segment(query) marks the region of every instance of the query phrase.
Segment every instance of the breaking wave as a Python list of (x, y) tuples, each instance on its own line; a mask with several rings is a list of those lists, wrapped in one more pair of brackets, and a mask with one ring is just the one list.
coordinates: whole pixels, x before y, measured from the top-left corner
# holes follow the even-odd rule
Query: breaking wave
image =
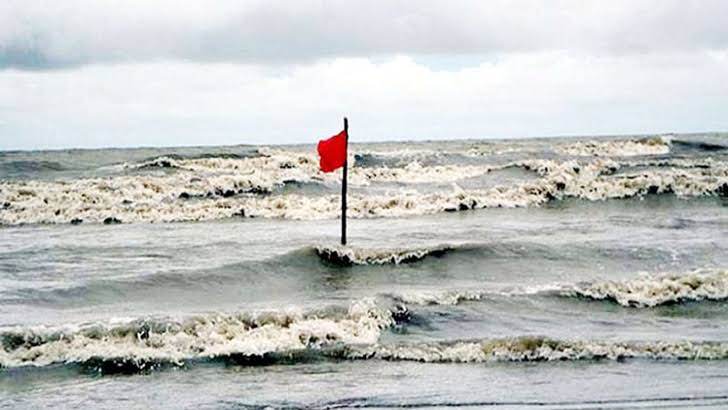
[(419, 261), (427, 257), (438, 257), (455, 250), (457, 248), (450, 246), (445, 245), (441, 246), (431, 247), (415, 249), (398, 248), (394, 249), (376, 248), (361, 248), (346, 246), (319, 246), (315, 248), (316, 254), (323, 260), (330, 263), (343, 266), (358, 265), (380, 265), (409, 263)]
[(663, 341), (641, 342), (596, 341), (580, 340), (561, 340), (544, 337), (524, 336), (515, 338), (466, 341), (420, 343), (385, 345), (379, 344), (371, 346), (350, 348), (344, 356), (350, 359), (375, 359), (397, 361), (414, 361), (432, 363), (473, 363), (496, 362), (523, 362), (638, 359), (657, 360), (728, 360), (728, 342), (667, 342)]
[(656, 138), (647, 138), (636, 140), (581, 141), (564, 145), (558, 148), (560, 152), (568, 155), (581, 156), (615, 156), (619, 157), (628, 156), (665, 155), (670, 153), (671, 138), (666, 137), (660, 137)]
[(272, 354), (321, 349), (342, 344), (351, 345), (375, 343), (383, 330), (394, 323), (394, 316), (389, 310), (378, 307), (370, 299), (352, 302), (348, 309), (333, 308), (305, 313), (297, 310), (261, 312), (250, 314), (211, 314), (179, 320), (165, 319), (140, 319), (117, 323), (95, 323), (77, 326), (16, 328), (0, 330), (0, 367), (46, 366), (53, 364), (86, 364), (97, 365), (106, 370), (121, 369), (144, 370), (165, 364), (180, 365), (188, 361), (212, 359), (234, 355), (253, 359)]
[(616, 302), (623, 306), (636, 307), (647, 307), (692, 301), (713, 300), (723, 300), (728, 299), (728, 270), (700, 270), (682, 274), (667, 273), (655, 274), (643, 274), (639, 278), (591, 283), (583, 283), (567, 287), (561, 290), (562, 296), (574, 296), (597, 300), (607, 300)]
[[(175, 172), (79, 179), (67, 181), (0, 181), (0, 224), (10, 225), (40, 223), (113, 223), (195, 221), (243, 217), (258, 217), (309, 220), (338, 218), (340, 197), (328, 188), (339, 185), (338, 173), (323, 174), (318, 169), (318, 163), (313, 155), (279, 151), (264, 152), (261, 156), (245, 158), (220, 157), (185, 159), (162, 157), (153, 159), (154, 166), (173, 167)], [(367, 194), (360, 189), (348, 194), (348, 215), (355, 218), (401, 217), (499, 207), (535, 207), (551, 201), (572, 198), (593, 201), (644, 196), (650, 194), (673, 194), (680, 197), (693, 197), (711, 195), (728, 195), (728, 165), (720, 161), (678, 159), (654, 162), (655, 168), (616, 171), (625, 166), (643, 166), (635, 162), (620, 163), (608, 158), (593, 158), (585, 161), (533, 159), (516, 161), (502, 165), (446, 165), (422, 166), (417, 160), (401, 168), (351, 168), (349, 183), (354, 187), (365, 187), (374, 183), (396, 183), (401, 188), (384, 192), (377, 190)], [(537, 179), (513, 182), (486, 189), (461, 189), (455, 182), (507, 168), (519, 168), (535, 172)], [(318, 193), (279, 192), (279, 188), (293, 182), (315, 184), (322, 188)], [(453, 184), (449, 189), (420, 188), (425, 184)]]
[(634, 279), (571, 284), (557, 284), (523, 289), (409, 292), (405, 294), (383, 295), (385, 299), (363, 299), (352, 302), (349, 307), (333, 306), (307, 311), (296, 309), (264, 311), (249, 313), (212, 313), (179, 319), (165, 318), (124, 319), (75, 325), (0, 328), (0, 368), (37, 367), (55, 364), (79, 364), (104, 372), (135, 372), (208, 360), (224, 360), (246, 365), (309, 360), (315, 358), (402, 360), (429, 362), (471, 362), (640, 359), (659, 360), (728, 360), (728, 342), (651, 341), (639, 342), (564, 340), (528, 336), (503, 339), (488, 339), (469, 341), (419, 342), (400, 344), (381, 344), (382, 332), (409, 320), (414, 313), (409, 307), (420, 305), (450, 305), (505, 296), (534, 295), (610, 300), (626, 307), (647, 308), (666, 304), (728, 298), (728, 270), (701, 270), (682, 274), (646, 274)]
[(580, 298), (615, 302), (625, 307), (646, 308), (679, 303), (706, 301), (718, 301), (728, 299), (728, 270), (708, 270), (704, 269), (680, 274), (676, 273), (641, 274), (637, 278), (607, 281), (584, 282), (573, 284), (553, 284), (538, 286), (492, 290), (469, 289), (465, 290), (431, 290), (390, 294), (395, 301), (408, 305), (455, 305), (465, 302), (485, 300), (492, 297), (537, 295)]
[(471, 290), (461, 290), (435, 291), (431, 290), (427, 291), (404, 292), (388, 295), (396, 301), (408, 305), (457, 305), (463, 302), (474, 301), (478, 301), (486, 298), (494, 294), (494, 292)]
[(355, 306), (339, 317), (306, 317), (294, 314), (274, 313), (251, 316), (222, 315), (193, 318), (177, 322), (156, 322), (149, 320), (139, 320), (120, 325), (88, 325), (84, 327), (56, 329), (18, 329), (1, 333), (3, 349), (0, 353), (0, 368), (40, 367), (58, 364), (84, 366), (103, 373), (133, 373), (153, 370), (167, 366), (182, 366), (202, 361), (219, 360), (240, 365), (254, 365), (282, 363), (297, 363), (323, 359), (409, 361), (429, 363), (467, 363), (625, 360), (630, 359), (655, 360), (728, 360), (728, 343), (705, 341), (643, 341), (565, 340), (539, 336), (386, 344), (378, 341), (382, 331), (394, 323), (391, 314)]

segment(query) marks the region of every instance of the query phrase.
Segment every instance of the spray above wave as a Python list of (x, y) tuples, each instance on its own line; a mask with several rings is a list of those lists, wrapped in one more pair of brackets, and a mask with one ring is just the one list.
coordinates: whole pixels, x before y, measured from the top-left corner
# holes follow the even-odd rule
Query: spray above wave
[(334, 309), (305, 313), (298, 311), (278, 311), (249, 314), (214, 314), (189, 318), (181, 321), (144, 319), (120, 323), (99, 323), (81, 326), (17, 328), (0, 331), (0, 367), (44, 366), (56, 363), (120, 363), (140, 370), (159, 364), (181, 364), (189, 360), (209, 359), (231, 355), (254, 356), (311, 349), (316, 350), (339, 344), (370, 344), (377, 341), (383, 329), (394, 323), (392, 313), (375, 305), (370, 299), (352, 302), (348, 309)]
[(661, 341), (645, 342), (592, 341), (580, 340), (561, 340), (542, 337), (524, 336), (515, 338), (468, 341), (421, 343), (389, 345), (376, 345), (350, 348), (344, 356), (350, 359), (375, 359), (395, 361), (414, 361), (432, 363), (474, 363), (497, 362), (523, 362), (638, 359), (655, 360), (728, 360), (728, 343), (712, 342), (665, 342)]

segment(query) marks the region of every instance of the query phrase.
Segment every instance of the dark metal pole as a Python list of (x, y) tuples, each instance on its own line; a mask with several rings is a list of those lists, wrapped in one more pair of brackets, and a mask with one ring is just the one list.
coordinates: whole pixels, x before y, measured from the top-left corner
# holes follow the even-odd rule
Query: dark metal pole
[(348, 121), (346, 117), (344, 117), (344, 129), (346, 138), (345, 151), (346, 156), (343, 168), (342, 187), (342, 208), (341, 223), (341, 244), (345, 246), (347, 242), (346, 235), (346, 226), (347, 194), (347, 179), (348, 157)]

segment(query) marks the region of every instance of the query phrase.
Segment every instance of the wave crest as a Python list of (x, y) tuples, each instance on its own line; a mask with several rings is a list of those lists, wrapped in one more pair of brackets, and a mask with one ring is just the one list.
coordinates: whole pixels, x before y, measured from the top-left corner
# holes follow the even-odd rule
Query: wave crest
[(634, 307), (652, 307), (660, 305), (692, 301), (728, 299), (728, 270), (700, 270), (683, 274), (666, 273), (656, 274), (644, 274), (635, 279), (631, 279), (579, 284), (566, 287), (560, 292), (564, 296), (571, 296), (582, 297), (597, 300), (608, 300), (616, 302), (623, 306)]
[(233, 355), (254, 356), (311, 349), (319, 349), (340, 344), (370, 344), (376, 342), (382, 330), (393, 323), (392, 312), (375, 305), (371, 299), (352, 302), (348, 309), (304, 313), (296, 311), (276, 311), (251, 314), (214, 314), (189, 318), (181, 321), (144, 319), (121, 323), (104, 323), (56, 328), (41, 327), (8, 329), (0, 333), (0, 367), (42, 366), (58, 363), (119, 363), (125, 367), (143, 369), (151, 364), (165, 363), (178, 365), (188, 360), (208, 359)]
[(648, 308), (664, 305), (689, 302), (728, 300), (728, 270), (721, 269), (713, 270), (704, 269), (685, 273), (671, 273), (641, 274), (637, 278), (620, 280), (585, 282), (573, 284), (552, 284), (539, 286), (512, 288), (497, 290), (479, 290), (475, 289), (459, 290), (432, 290), (391, 294), (391, 298), (406, 305), (455, 305), (466, 302), (484, 300), (490, 297), (503, 297), (536, 295), (583, 298), (593, 300), (602, 300), (615, 302), (625, 307)]
[(397, 361), (415, 361), (433, 363), (523, 362), (644, 359), (653, 360), (728, 360), (728, 343), (679, 341), (679, 342), (656, 341), (652, 342), (626, 342), (571, 340), (563, 340), (534, 336), (524, 336), (504, 339), (489, 339), (473, 341), (441, 342), (389, 345), (378, 345), (350, 348), (345, 357), (352, 359), (375, 359)]
[(671, 140), (667, 137), (656, 137), (636, 140), (580, 141), (565, 145), (558, 148), (560, 152), (568, 155), (579, 156), (635, 156), (658, 155), (665, 155), (670, 153)]
[[(188, 161), (204, 162), (204, 170), (192, 168), (165, 175), (132, 175), (64, 181), (36, 181), (0, 182), (0, 224), (105, 222), (161, 222), (210, 220), (244, 216), (309, 220), (337, 218), (340, 212), (340, 195), (286, 194), (273, 194), (274, 188), (292, 181), (326, 184), (339, 182), (337, 174), (320, 174), (312, 156), (285, 154), (242, 159), (208, 158)], [(618, 173), (621, 164), (607, 158), (596, 158), (587, 162), (547, 160), (523, 160), (499, 167), (481, 166), (446, 166), (393, 169), (352, 168), (352, 183), (365, 185), (372, 181), (449, 181), (482, 174), (498, 168), (518, 167), (538, 173), (539, 179), (496, 186), (489, 189), (465, 190), (454, 184), (451, 190), (424, 192), (412, 189), (376, 194), (351, 193), (348, 198), (348, 214), (353, 218), (399, 217), (499, 207), (532, 207), (556, 200), (571, 198), (593, 201), (670, 193), (682, 197), (728, 195), (728, 166), (718, 162), (704, 162), (692, 167), (659, 167), (655, 169)]]
[(347, 246), (319, 246), (315, 248), (316, 254), (323, 260), (333, 264), (345, 266), (356, 265), (380, 265), (409, 263), (419, 261), (429, 256), (441, 256), (448, 252), (455, 251), (453, 246), (440, 246), (417, 249), (396, 248), (392, 249), (376, 248), (362, 248)]

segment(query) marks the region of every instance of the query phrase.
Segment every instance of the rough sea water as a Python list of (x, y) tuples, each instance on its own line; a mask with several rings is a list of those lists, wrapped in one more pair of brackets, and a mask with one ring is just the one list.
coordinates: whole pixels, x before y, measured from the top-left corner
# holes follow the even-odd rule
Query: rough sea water
[(228, 408), (269, 407), (368, 408), (466, 406), (509, 408), (722, 408), (728, 406), (728, 136), (719, 134), (692, 135), (358, 144), (350, 145), (349, 246), (339, 247), (340, 172), (320, 174), (314, 146), (128, 149), (0, 153), (0, 408)]

